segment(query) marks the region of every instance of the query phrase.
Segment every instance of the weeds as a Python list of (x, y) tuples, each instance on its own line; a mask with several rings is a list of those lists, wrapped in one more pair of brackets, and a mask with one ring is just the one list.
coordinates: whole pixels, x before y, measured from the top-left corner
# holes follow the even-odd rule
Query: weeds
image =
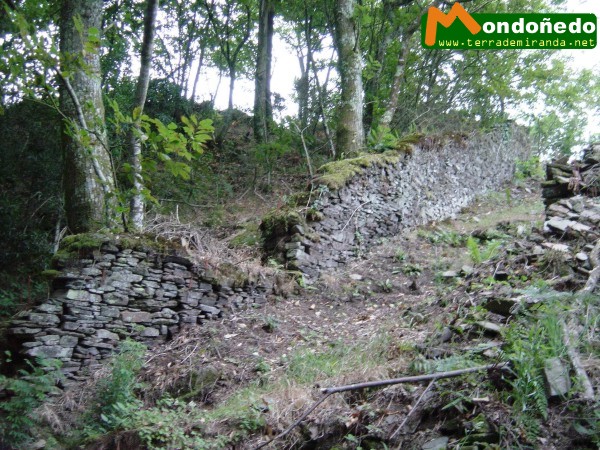
[(435, 245), (442, 244), (449, 245), (453, 247), (459, 247), (463, 245), (465, 241), (465, 237), (459, 233), (451, 230), (442, 230), (433, 231), (419, 230), (417, 235)]
[[(62, 378), (59, 370), (61, 363), (57, 360), (48, 360), (38, 359), (35, 364), (28, 362), (29, 369), (20, 370), (17, 378), (9, 378), (0, 374), (0, 392), (8, 393), (8, 398), (0, 402), (0, 447), (2, 443), (20, 445), (31, 439), (30, 433), (34, 431), (37, 421), (33, 413), (34, 409), (41, 405), (48, 395), (57, 392), (56, 384)], [(6, 361), (10, 363), (10, 353)]]
[(494, 258), (498, 254), (498, 250), (501, 245), (501, 241), (490, 241), (485, 247), (481, 248), (480, 247), (477, 242), (476, 239), (471, 236), (466, 240), (466, 246), (469, 252), (470, 258), (474, 265), (478, 265), (488, 261)]

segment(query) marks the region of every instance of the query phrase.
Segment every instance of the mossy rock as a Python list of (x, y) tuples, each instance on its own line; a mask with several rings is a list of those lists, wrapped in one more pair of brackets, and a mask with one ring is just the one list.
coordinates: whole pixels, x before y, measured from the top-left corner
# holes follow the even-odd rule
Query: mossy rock
[(372, 167), (380, 167), (391, 164), (396, 164), (403, 159), (405, 155), (412, 152), (412, 144), (402, 144), (400, 150), (389, 150), (383, 153), (375, 154), (362, 154), (357, 157), (328, 163), (319, 168), (319, 175), (316, 180), (316, 184), (324, 185), (333, 190), (338, 190), (346, 186), (351, 179), (357, 175)]
[(261, 235), (259, 229), (259, 225), (255, 223), (249, 223), (244, 226), (242, 231), (237, 234), (229, 240), (229, 245), (231, 248), (248, 247), (254, 247), (258, 245), (261, 241)]
[(264, 236), (271, 236), (275, 235), (278, 236), (287, 235), (294, 226), (304, 224), (305, 222), (304, 218), (297, 211), (290, 209), (284, 209), (282, 210), (273, 210), (263, 218), (259, 228)]
[(61, 242), (59, 249), (52, 259), (52, 268), (63, 268), (71, 262), (80, 259), (91, 258), (95, 258), (99, 256), (103, 246), (114, 246), (120, 250), (125, 249), (167, 255), (186, 253), (182, 246), (173, 242), (158, 238), (152, 235), (117, 234), (87, 233), (66, 236)]
[(293, 227), (297, 225), (305, 226), (305, 218), (297, 211), (290, 208), (285, 208), (272, 211), (263, 218), (259, 228), (263, 238), (263, 248), (270, 254), (276, 253), (281, 250), (281, 245), (288, 241)]
[(57, 277), (61, 274), (61, 271), (52, 269), (48, 269), (41, 272), (41, 276), (44, 278), (48, 280), (51, 280)]
[(230, 263), (222, 263), (215, 269), (204, 274), (205, 280), (214, 286), (224, 286), (232, 288), (244, 288), (249, 282), (249, 276), (236, 266)]

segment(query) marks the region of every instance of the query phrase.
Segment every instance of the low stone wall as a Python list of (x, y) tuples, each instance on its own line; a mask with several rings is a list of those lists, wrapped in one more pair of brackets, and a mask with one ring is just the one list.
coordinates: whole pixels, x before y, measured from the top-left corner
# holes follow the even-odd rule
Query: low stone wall
[(338, 266), (359, 254), (367, 246), (382, 237), (393, 235), (406, 228), (450, 217), (466, 206), (478, 195), (492, 189), (496, 189), (513, 177), (517, 159), (527, 158), (528, 148), (526, 141), (517, 127), (507, 127), (485, 135), (465, 136), (450, 136), (440, 140), (424, 139), (401, 152), (389, 152), (377, 155), (365, 155), (358, 158), (328, 164), (322, 168), (312, 193), (297, 197), (295, 208), (275, 212), (265, 218), (261, 226), (267, 252), (280, 258), (289, 269), (299, 270), (309, 278), (316, 278), (321, 270)]
[(128, 337), (150, 345), (164, 340), (187, 324), (196, 324), (219, 317), (232, 309), (265, 302), (271, 286), (267, 281), (251, 280), (231, 266), (215, 270), (195, 264), (173, 248), (161, 249), (121, 242), (113, 237), (93, 237), (94, 247), (88, 243), (67, 255), (59, 253), (58, 265), (49, 299), (31, 310), (20, 313), (13, 322), (9, 332), (19, 343), (25, 355), (39, 357), (61, 359), (64, 371), (70, 379), (82, 379), (88, 371), (113, 352), (120, 341)]

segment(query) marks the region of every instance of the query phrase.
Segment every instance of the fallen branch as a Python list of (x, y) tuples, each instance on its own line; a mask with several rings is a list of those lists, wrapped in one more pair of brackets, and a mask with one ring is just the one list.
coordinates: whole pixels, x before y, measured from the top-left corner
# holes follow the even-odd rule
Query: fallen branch
[(572, 341), (577, 341), (577, 337), (574, 331), (569, 331), (575, 328), (573, 323), (571, 322), (569, 328), (563, 320), (561, 320), (561, 324), (563, 335), (563, 342), (566, 348), (569, 357), (582, 388), (582, 398), (586, 400), (594, 400), (594, 390), (587, 374), (581, 363), (579, 354)]
[[(575, 372), (580, 382), (582, 390), (582, 398), (586, 400), (594, 400), (595, 395), (593, 386), (581, 362), (579, 354), (576, 345), (579, 339), (577, 331), (577, 326), (574, 319), (571, 319), (568, 325), (563, 319), (560, 324), (563, 334), (563, 341)], [(581, 294), (591, 294), (597, 285), (600, 275), (600, 241), (598, 241), (591, 252), (589, 258), (592, 268), (590, 272), (585, 286), (578, 292)], [(577, 309), (582, 308), (581, 300), (577, 302)]]
[(276, 436), (254, 448), (254, 450), (258, 450), (287, 435), (297, 426), (313, 411), (331, 395), (336, 393), (375, 387), (380, 387), (403, 383), (414, 382), (438, 380), (438, 379), (454, 377), (465, 374), (494, 369), (503, 369), (507, 367), (509, 363), (501, 363), (499, 364), (493, 364), (471, 368), (436, 373), (426, 375), (414, 376), (370, 382), (353, 384), (344, 386), (320, 389), (323, 395), (309, 408), (291, 425), (285, 430)]
[(355, 384), (337, 387), (327, 388), (322, 389), (321, 392), (325, 394), (330, 394), (354, 390), (387, 386), (396, 384), (435, 380), (459, 376), (464, 374), (494, 369), (503, 369), (507, 367), (509, 363), (502, 363), (498, 364), (492, 364), (470, 368), (448, 371), (425, 375), (413, 376), (369, 382)]
[(367, 201), (361, 204), (353, 211), (350, 217), (344, 226), (341, 231), (343, 232), (349, 224), (355, 213), (361, 208), (367, 204), (368, 204), (372, 201), (371, 200), (367, 200)]
[(589, 258), (592, 268), (585, 286), (580, 292), (585, 293), (592, 293), (598, 283), (600, 276), (600, 241), (599, 239), (591, 252)]

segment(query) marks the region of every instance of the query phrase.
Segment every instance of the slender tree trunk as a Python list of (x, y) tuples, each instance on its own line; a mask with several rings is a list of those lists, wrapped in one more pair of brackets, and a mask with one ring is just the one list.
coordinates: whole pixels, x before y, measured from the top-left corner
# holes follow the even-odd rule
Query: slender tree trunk
[(420, 25), (420, 19), (410, 24), (404, 31), (402, 38), (402, 45), (389, 97), (385, 105), (385, 110), (379, 123), (379, 127), (389, 129), (395, 113), (398, 107), (399, 95), (406, 71), (408, 56), (409, 58), (411, 47), (411, 41), (414, 34), (418, 29)]
[(332, 158), (336, 158), (336, 152), (335, 147), (325, 111), (324, 97), (324, 93), (319, 80), (315, 62), (313, 58), (310, 59), (312, 60), (308, 61), (312, 68), (314, 78), (317, 89), (317, 97), (319, 108), (319, 113), (321, 116), (326, 137), (330, 150)]
[(309, 76), (308, 65), (305, 61), (303, 55), (299, 54), (298, 58), (300, 69), (300, 77), (296, 82), (296, 87), (298, 102), (298, 117), (300, 124), (300, 128), (303, 129), (307, 126), (308, 120), (308, 111), (309, 89)]
[(132, 184), (133, 192), (130, 204), (130, 226), (133, 231), (139, 231), (143, 228), (145, 212), (143, 194), (142, 194), (144, 187), (142, 173), (142, 152), (140, 136), (140, 118), (145, 104), (150, 78), (150, 73), (156, 17), (160, 0), (148, 0), (144, 23), (144, 33), (141, 54), (141, 62), (140, 73), (137, 82), (134, 109), (137, 113), (133, 128), (129, 136), (130, 142), (130, 162), (132, 169)]
[(396, 70), (392, 84), (388, 101), (385, 104), (385, 110), (378, 124), (379, 128), (385, 128), (390, 129), (390, 127), (393, 117), (398, 105), (399, 95), (406, 69), (406, 62), (410, 52), (409, 39), (404, 39), (402, 43), (403, 44), (396, 68)]
[(222, 146), (224, 139), (228, 132), (232, 122), (233, 116), (233, 108), (234, 110), (233, 98), (235, 87), (236, 76), (236, 72), (235, 65), (229, 65), (229, 86), (228, 107), (225, 113), (222, 125), (216, 134), (215, 140), (218, 146)]
[[(375, 52), (375, 58), (379, 65), (372, 77), (365, 82), (365, 101), (366, 99), (364, 118), (364, 127), (367, 132), (372, 128), (375, 117), (375, 106), (379, 104), (380, 99), (379, 94), (383, 69), (385, 66), (385, 60), (388, 48), (398, 33), (398, 27), (394, 25), (393, 30), (389, 24), (389, 18), (393, 11), (393, 2), (384, 0), (381, 25), (378, 30), (379, 39), (372, 35), (371, 41), (378, 46)], [(376, 33), (374, 26), (373, 33)]]
[(197, 86), (199, 81), (200, 75), (204, 60), (205, 51), (205, 47), (203, 44), (200, 50), (200, 55), (198, 61), (198, 66), (194, 80), (193, 86), (190, 99), (195, 102), (195, 97)]
[(338, 122), (336, 134), (338, 152), (354, 156), (364, 148), (363, 106), (362, 63), (359, 46), (359, 30), (357, 21), (354, 13), (357, 0), (337, 0), (335, 37), (338, 53), (341, 84), (341, 99), (338, 108)]
[(259, 5), (259, 17), (258, 40), (255, 86), (254, 119), (253, 125), (255, 139), (260, 143), (267, 142), (270, 134), (271, 123), (273, 119), (272, 114), (271, 93), (270, 84), (271, 78), (272, 48), (274, 28), (274, 18), (275, 14), (274, 9), (273, 0), (260, 0)]
[[(92, 231), (107, 227), (113, 227), (117, 224), (114, 197), (115, 187), (111, 161), (107, 145), (104, 110), (101, 87), (100, 55), (98, 51), (84, 52), (82, 38), (87, 41), (88, 31), (92, 28), (100, 31), (103, 11), (103, 0), (63, 0), (61, 5), (60, 48), (64, 61), (81, 61), (81, 63), (63, 63), (61, 69), (61, 78), (60, 100), (61, 110), (68, 119), (63, 122), (63, 136), (65, 208), (68, 228), (75, 233)], [(78, 31), (75, 25), (75, 20), (81, 20), (83, 37)], [(72, 75), (68, 78), (62, 75), (67, 72)]]

